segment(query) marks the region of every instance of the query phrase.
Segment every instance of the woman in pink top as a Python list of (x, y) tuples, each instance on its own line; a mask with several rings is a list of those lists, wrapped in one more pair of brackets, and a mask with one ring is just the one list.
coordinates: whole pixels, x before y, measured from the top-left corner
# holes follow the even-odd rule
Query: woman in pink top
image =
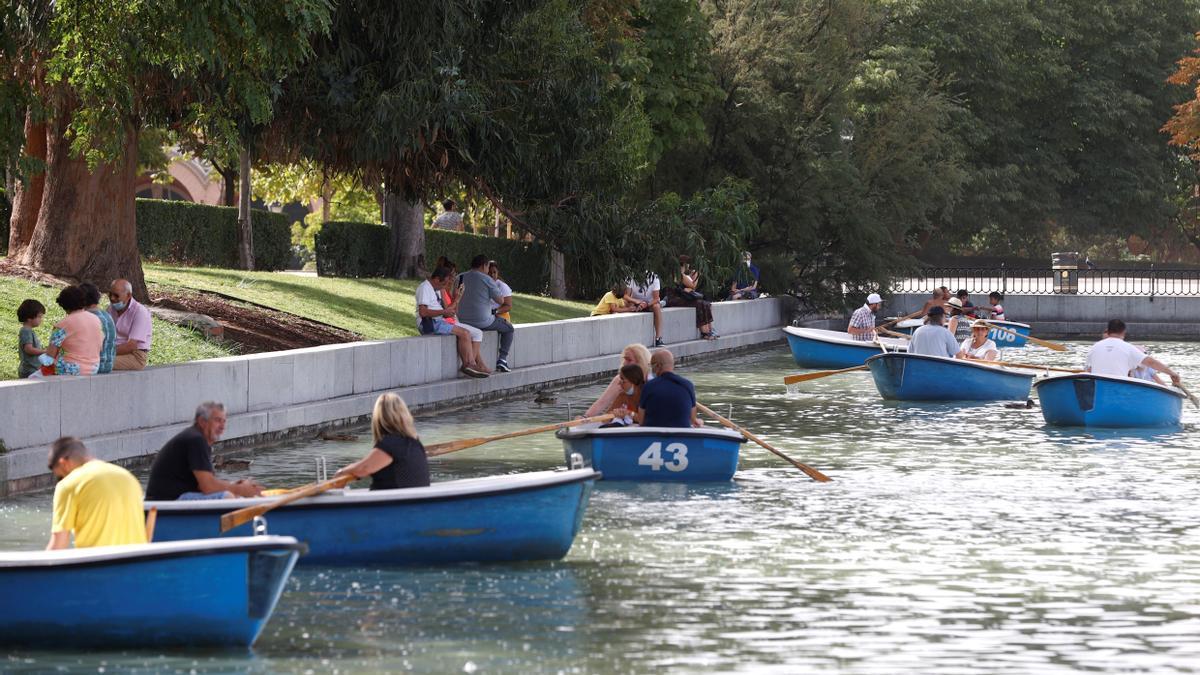
[(55, 325), (45, 353), (55, 359), (56, 375), (90, 375), (96, 373), (103, 344), (103, 331), (100, 319), (84, 309), (87, 304), (86, 294), (76, 286), (68, 286), (62, 290), (56, 299), (57, 304), (67, 313), (66, 317)]

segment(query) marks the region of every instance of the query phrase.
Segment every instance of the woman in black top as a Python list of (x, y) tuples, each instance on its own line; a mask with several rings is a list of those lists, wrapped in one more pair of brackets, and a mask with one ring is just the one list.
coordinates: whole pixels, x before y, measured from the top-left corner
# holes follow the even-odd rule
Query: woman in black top
[(357, 478), (372, 477), (371, 490), (429, 486), (430, 476), (425, 449), (416, 433), (414, 420), (404, 401), (397, 394), (388, 392), (379, 396), (374, 407), (372, 418), (372, 429), (374, 437), (374, 447), (366, 457), (337, 471), (337, 476), (351, 474)]

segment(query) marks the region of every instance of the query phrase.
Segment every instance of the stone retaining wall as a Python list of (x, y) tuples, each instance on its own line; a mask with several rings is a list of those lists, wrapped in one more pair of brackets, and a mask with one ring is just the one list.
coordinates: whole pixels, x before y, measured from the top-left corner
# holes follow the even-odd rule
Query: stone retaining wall
[[(617, 354), (630, 342), (652, 343), (652, 315), (641, 313), (518, 325), (509, 362), (515, 372), (478, 380), (459, 376), (454, 337), (434, 336), (342, 344), (270, 353), (228, 357), (90, 377), (60, 377), (39, 381), (0, 381), (0, 439), (8, 450), (0, 455), (0, 496), (50, 484), (45, 462), (47, 446), (60, 435), (79, 435), (102, 460), (125, 461), (154, 454), (164, 442), (191, 422), (197, 404), (208, 399), (224, 402), (229, 417), (225, 444), (261, 442), (317, 427), (357, 422), (370, 412), (378, 393), (395, 390), (415, 409), (493, 399), (533, 389), (592, 379), (615, 370)], [(691, 308), (664, 309), (663, 338), (675, 354), (686, 359), (780, 340), (791, 309), (786, 299), (762, 299), (713, 304), (714, 323), (722, 337), (714, 342), (700, 340)], [(496, 333), (485, 333), (483, 351), (488, 362), (495, 361)]]

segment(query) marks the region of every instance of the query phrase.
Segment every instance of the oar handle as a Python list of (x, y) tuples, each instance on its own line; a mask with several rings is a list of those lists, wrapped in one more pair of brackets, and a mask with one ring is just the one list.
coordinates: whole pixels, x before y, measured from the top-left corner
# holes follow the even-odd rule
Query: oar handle
[(298, 489), (272, 502), (243, 508), (222, 515), (220, 519), (220, 529), (222, 533), (248, 522), (272, 510), (307, 497), (316, 495), (332, 489), (341, 488), (357, 479), (353, 474), (346, 474), (326, 481)]
[(703, 404), (696, 401), (697, 409), (716, 420), (724, 426), (737, 431), (767, 450), (787, 461), (813, 479), (819, 482), (831, 482), (830, 478), (814, 468), (799, 462), (793, 459), (742, 427), (713, 411)]

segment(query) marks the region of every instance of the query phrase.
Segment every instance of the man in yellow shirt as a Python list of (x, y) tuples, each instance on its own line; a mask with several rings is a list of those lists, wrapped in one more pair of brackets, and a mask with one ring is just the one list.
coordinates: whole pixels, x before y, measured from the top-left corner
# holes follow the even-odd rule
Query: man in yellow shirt
[(64, 436), (53, 443), (49, 456), (49, 468), (59, 481), (54, 493), (52, 531), (47, 550), (69, 548), (73, 531), (76, 548), (99, 546), (146, 543), (142, 489), (137, 479), (124, 468), (94, 458), (78, 438)]
[(623, 283), (619, 283), (603, 296), (596, 307), (591, 313), (591, 316), (599, 316), (617, 313), (621, 313), (637, 311), (634, 306), (626, 302), (626, 297), (628, 293), (628, 287)]

